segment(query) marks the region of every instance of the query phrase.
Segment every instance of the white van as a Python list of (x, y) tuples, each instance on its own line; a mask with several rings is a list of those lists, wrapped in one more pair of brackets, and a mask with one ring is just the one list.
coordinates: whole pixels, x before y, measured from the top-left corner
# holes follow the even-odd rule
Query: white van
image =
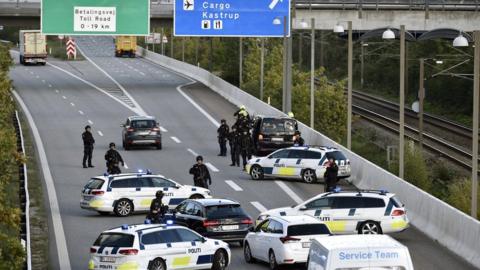
[(333, 236), (313, 239), (312, 241), (308, 259), (308, 270), (414, 270), (408, 248), (387, 235), (346, 235), (344, 236)]

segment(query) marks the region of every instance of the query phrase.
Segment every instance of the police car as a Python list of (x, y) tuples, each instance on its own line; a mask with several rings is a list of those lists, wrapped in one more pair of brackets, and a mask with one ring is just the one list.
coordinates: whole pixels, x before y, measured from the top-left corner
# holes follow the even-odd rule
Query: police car
[(333, 234), (377, 234), (399, 232), (403, 231), (409, 227), (409, 223), (404, 206), (395, 195), (386, 191), (368, 190), (342, 191), (338, 189), (333, 192), (324, 193), (314, 197), (298, 205), (292, 207), (278, 208), (261, 213), (257, 219), (257, 224), (266, 218), (270, 216), (310, 215), (316, 217), (325, 223)]
[(253, 180), (262, 180), (265, 176), (288, 178), (294, 178), (301, 179), (307, 183), (314, 183), (319, 179), (323, 179), (326, 168), (326, 164), (330, 158), (334, 158), (339, 168), (338, 175), (338, 179), (350, 177), (351, 169), (350, 162), (343, 154), (343, 153), (335, 148), (327, 147), (291, 147), (278, 150), (265, 157), (256, 157), (249, 160), (246, 166), (246, 170), (250, 175)]
[(108, 175), (93, 177), (85, 186), (82, 192), (80, 204), (81, 208), (96, 211), (103, 215), (106, 215), (113, 212), (118, 216), (127, 216), (134, 212), (143, 211), (148, 211), (157, 191), (160, 190), (164, 191), (163, 203), (171, 208), (174, 208), (186, 199), (192, 199), (211, 198), (211, 194), (208, 189), (187, 185), (183, 185), (176, 182), (161, 175), (155, 175), (148, 171), (145, 173), (140, 171), (136, 173), (129, 173), (114, 175)]
[(268, 217), (257, 226), (254, 231), (247, 234), (244, 241), (244, 256), (247, 263), (252, 263), (256, 260), (268, 262), (271, 269), (277, 269), (278, 265), (285, 264), (306, 263), (312, 238), (323, 237), (329, 236), (330, 232), (327, 226), (322, 222), (311, 216), (304, 215), (301, 216)]
[(91, 258), (88, 264), (88, 270), (106, 269), (153, 270), (182, 269), (207, 269), (222, 270), (226, 269), (231, 260), (231, 252), (227, 243), (217, 240), (206, 238), (187, 228), (179, 226), (156, 225), (148, 224), (142, 224), (140, 225), (126, 225), (106, 231), (100, 234), (90, 249)]

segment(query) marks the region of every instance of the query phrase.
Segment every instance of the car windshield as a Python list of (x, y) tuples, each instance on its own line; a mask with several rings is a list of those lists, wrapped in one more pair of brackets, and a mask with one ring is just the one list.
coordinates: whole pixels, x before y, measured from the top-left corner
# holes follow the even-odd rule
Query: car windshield
[(265, 118), (263, 120), (261, 133), (266, 134), (289, 134), (293, 135), (294, 134), (296, 129), (295, 127), (296, 125), (294, 120), (286, 119)]
[(86, 184), (85, 188), (88, 189), (101, 189), (102, 186), (104, 182), (104, 180), (93, 178), (92, 179), (91, 178), (87, 184)]
[(97, 239), (94, 244), (94, 246), (118, 247), (132, 247), (133, 245), (134, 240), (134, 236), (129, 234), (115, 233), (102, 233)]
[(243, 209), (238, 205), (232, 204), (230, 205), (226, 205), (210, 206), (206, 208), (206, 215), (208, 219), (214, 219), (233, 218), (243, 217), (247, 216)]
[(153, 120), (136, 120), (131, 122), (131, 127), (134, 128), (144, 129), (148, 129), (156, 127), (156, 122)]
[(342, 152), (338, 151), (333, 151), (331, 152), (327, 152), (326, 155), (327, 159), (334, 158), (336, 160), (346, 160), (346, 158), (344, 154)]
[(288, 227), (288, 231), (287, 235), (292, 236), (316, 235), (326, 234), (330, 234), (330, 232), (328, 228), (325, 224), (304, 224), (300, 225), (293, 225)]

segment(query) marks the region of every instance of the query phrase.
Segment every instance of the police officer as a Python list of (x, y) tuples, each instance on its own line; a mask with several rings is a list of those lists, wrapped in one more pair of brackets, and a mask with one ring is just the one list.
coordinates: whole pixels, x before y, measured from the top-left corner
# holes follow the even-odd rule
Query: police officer
[(189, 171), (189, 173), (193, 175), (194, 185), (200, 187), (209, 189), (208, 188), (208, 186), (212, 184), (212, 182), (209, 171), (207, 167), (203, 162), (203, 157), (201, 156), (197, 156), (196, 158), (196, 162), (197, 162)]
[(242, 158), (243, 163), (243, 167), (244, 171), (248, 160), (252, 158), (252, 149), (253, 145), (251, 139), (251, 137), (249, 133), (245, 131), (240, 131), (240, 138), (239, 136), (240, 144), (240, 150)]
[(237, 117), (237, 119), (243, 116), (248, 117), (246, 118), (250, 119), (250, 117), (247, 111), (246, 112), (246, 107), (243, 105), (241, 105), (239, 109), (240, 110), (237, 110), (234, 114), (235, 117)]
[(295, 133), (295, 137), (294, 144), (296, 146), (304, 146), (305, 143), (303, 138), (301, 137), (301, 133), (300, 131), (296, 131)]
[(325, 187), (325, 191), (328, 192), (332, 191), (336, 188), (338, 173), (338, 167), (333, 157), (330, 157), (327, 164), (326, 165), (326, 170), (324, 176), (326, 186)]
[[(86, 127), (85, 125), (85, 132), (82, 133), (82, 137), (84, 148), (84, 153), (83, 160), (82, 165), (83, 163), (83, 168), (87, 168), (89, 167), (91, 168), (95, 167), (92, 164), (92, 158), (95, 141), (91, 132), (91, 126), (87, 125)], [(87, 166), (87, 159), (88, 161), (88, 167)]]
[(220, 148), (220, 154), (219, 152), (218, 156), (225, 156), (227, 155), (227, 151), (226, 144), (229, 133), (229, 128), (227, 124), (225, 119), (223, 119), (222, 118), (220, 127), (217, 130), (217, 135)]
[(168, 210), (168, 206), (164, 205), (162, 201), (164, 195), (163, 191), (159, 190), (156, 193), (156, 198), (152, 200), (149, 215), (146, 217), (149, 219), (154, 223), (160, 223), (167, 212)]
[(238, 133), (236, 125), (233, 125), (229, 134), (229, 142), (230, 148), (231, 158), (232, 164), (231, 162), (230, 166), (235, 166), (240, 167), (240, 144), (239, 133)]
[(111, 142), (109, 146), (110, 149), (106, 152), (105, 157), (107, 169), (108, 174), (120, 174), (121, 172), (119, 165), (120, 162), (124, 168), (125, 164), (122, 158), (118, 151), (115, 148), (115, 143)]

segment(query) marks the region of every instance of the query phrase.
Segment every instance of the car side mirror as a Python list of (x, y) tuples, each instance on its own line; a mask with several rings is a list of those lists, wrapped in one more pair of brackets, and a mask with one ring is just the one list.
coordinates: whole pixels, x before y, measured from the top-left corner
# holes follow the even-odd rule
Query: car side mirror
[(202, 237), (201, 240), (202, 243), (204, 243), (208, 240), (206, 238)]
[(273, 157), (271, 155), (266, 158), (271, 159), (273, 158)]
[(304, 205), (300, 207), (299, 210), (302, 211), (306, 211), (308, 209), (307, 206)]
[(250, 233), (251, 232), (255, 232), (255, 228), (253, 226), (248, 229)]

